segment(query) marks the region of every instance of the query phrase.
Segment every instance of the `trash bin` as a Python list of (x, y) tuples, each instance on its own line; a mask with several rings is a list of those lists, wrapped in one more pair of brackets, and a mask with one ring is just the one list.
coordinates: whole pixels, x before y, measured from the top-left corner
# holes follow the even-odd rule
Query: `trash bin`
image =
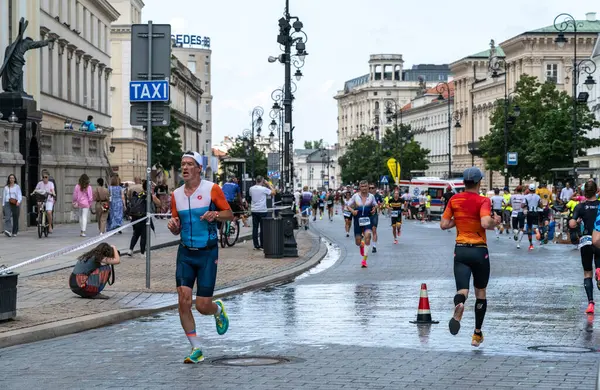
[(16, 317), (17, 297), (17, 287), (18, 273), (8, 273), (6, 274), (0, 274), (0, 320), (12, 319)]
[(266, 217), (262, 219), (263, 247), (265, 258), (283, 258), (284, 250), (284, 237), (283, 220), (279, 218)]

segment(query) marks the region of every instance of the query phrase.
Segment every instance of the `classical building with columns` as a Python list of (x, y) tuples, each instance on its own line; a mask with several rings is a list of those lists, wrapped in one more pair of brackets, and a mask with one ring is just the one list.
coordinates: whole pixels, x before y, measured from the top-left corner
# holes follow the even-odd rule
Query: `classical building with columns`
[[(343, 89), (334, 96), (338, 103), (338, 143), (343, 154), (349, 142), (374, 126), (374, 121), (380, 118), (380, 114), (385, 110), (385, 101), (392, 100), (398, 108), (407, 104), (414, 98), (421, 87), (422, 82), (417, 80), (405, 81), (407, 71), (404, 70), (404, 61), (401, 54), (372, 54), (369, 61), (369, 73), (346, 82)], [(438, 70), (440, 75), (436, 78), (441, 78), (445, 81), (448, 73), (442, 69)], [(437, 81), (425, 81), (427, 86), (435, 86)], [(429, 75), (430, 79), (435, 78)]]
[[(498, 100), (504, 98), (505, 84), (508, 93), (512, 92), (521, 75), (526, 74), (538, 77), (539, 81), (556, 83), (558, 89), (572, 94), (573, 34), (565, 33), (568, 43), (560, 48), (554, 41), (558, 32), (552, 25), (543, 28), (527, 31), (500, 43), (499, 46), (461, 59), (450, 64), (454, 82), (456, 88), (454, 114), (460, 121), (462, 127), (454, 129), (456, 142), (454, 146), (453, 170), (460, 171), (474, 164), (484, 169), (484, 163), (479, 154), (479, 139), (490, 132), (490, 117)], [(597, 41), (600, 25), (595, 13), (587, 13), (584, 19), (576, 21), (580, 24), (577, 48), (578, 60), (589, 58)], [(491, 77), (489, 62), (493, 56), (507, 63), (506, 70), (502, 70), (497, 77)], [(486, 187), (503, 186), (504, 179), (500, 172), (487, 172), (486, 173)]]
[(91, 114), (94, 118), (94, 123), (101, 128), (111, 128), (110, 79), (112, 69), (110, 65), (110, 24), (119, 18), (119, 12), (106, 0), (40, 0), (39, 28), (42, 39), (53, 38), (57, 40), (39, 51), (40, 97), (40, 105), (43, 115), (44, 128), (49, 129), (63, 129), (66, 122), (72, 122), (74, 129)]
[[(445, 87), (441, 89), (443, 100), (439, 99), (440, 94), (435, 87), (421, 92), (408, 104), (402, 108), (402, 114), (398, 119), (404, 124), (409, 124), (414, 138), (422, 147), (431, 150), (428, 156), (429, 168), (423, 174), (429, 177), (437, 177), (444, 178), (448, 177), (449, 171), (448, 159), (449, 155), (448, 151), (455, 142), (453, 131), (454, 126), (452, 114), (454, 110), (454, 82), (448, 82), (449, 92)], [(450, 118), (448, 114), (448, 104), (450, 104)], [(448, 142), (450, 128), (451, 143)], [(456, 176), (456, 172), (452, 172), (452, 176)]]

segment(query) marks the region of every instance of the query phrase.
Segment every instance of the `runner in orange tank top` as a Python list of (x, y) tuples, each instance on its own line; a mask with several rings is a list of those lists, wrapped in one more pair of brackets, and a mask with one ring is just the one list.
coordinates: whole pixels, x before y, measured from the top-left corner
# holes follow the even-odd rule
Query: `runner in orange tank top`
[(454, 255), (454, 273), (457, 292), (454, 298), (455, 309), (454, 314), (449, 323), (450, 334), (456, 335), (460, 328), (460, 322), (464, 309), (464, 304), (468, 295), (471, 273), (473, 276), (476, 300), (475, 307), (475, 329), (472, 339), (472, 346), (479, 346), (483, 340), (481, 329), (487, 308), (486, 289), (489, 280), (490, 270), (489, 256), (487, 246), (486, 229), (493, 229), (501, 223), (500, 216), (492, 217), (490, 198), (479, 196), (480, 185), (483, 178), (482, 172), (476, 167), (471, 167), (464, 171), (463, 176), (465, 187), (465, 192), (454, 195), (449, 201), (441, 219), (440, 226), (444, 231), (456, 226), (457, 232), (456, 243)]

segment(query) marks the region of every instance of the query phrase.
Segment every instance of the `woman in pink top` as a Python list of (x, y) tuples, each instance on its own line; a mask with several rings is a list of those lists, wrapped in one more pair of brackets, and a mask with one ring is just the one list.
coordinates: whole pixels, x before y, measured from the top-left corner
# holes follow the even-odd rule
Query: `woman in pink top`
[(91, 205), (93, 201), (93, 192), (90, 183), (89, 177), (84, 173), (79, 179), (79, 183), (75, 187), (73, 194), (73, 208), (79, 209), (79, 218), (81, 234), (79, 235), (82, 237), (86, 237), (86, 230), (88, 219), (89, 212)]

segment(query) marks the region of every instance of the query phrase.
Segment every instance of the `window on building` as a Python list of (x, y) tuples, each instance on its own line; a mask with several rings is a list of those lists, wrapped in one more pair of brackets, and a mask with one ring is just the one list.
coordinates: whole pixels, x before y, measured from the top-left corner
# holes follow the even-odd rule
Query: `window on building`
[(395, 65), (394, 74), (394, 80), (401, 80), (401, 66), (399, 65)]
[(373, 96), (377, 96), (378, 94), (378, 92), (373, 92)]
[(379, 110), (379, 103), (377, 100), (375, 103), (375, 110)]
[(384, 80), (392, 80), (392, 77), (393, 69), (392, 65), (384, 65)]
[(196, 73), (196, 62), (194, 61), (188, 61), (187, 64), (188, 69), (194, 74)]
[(438, 81), (444, 81), (445, 79), (444, 75), (443, 74), (439, 74), (438, 77)]
[(392, 92), (388, 90), (386, 93), (389, 97), (392, 93)]
[(374, 71), (374, 80), (381, 80), (382, 78), (382, 69), (381, 65), (376, 65)]
[(206, 113), (210, 113), (210, 103), (207, 102), (205, 105), (205, 111)]
[(548, 82), (557, 83), (558, 79), (558, 64), (556, 63), (550, 63), (546, 64), (546, 82)]

